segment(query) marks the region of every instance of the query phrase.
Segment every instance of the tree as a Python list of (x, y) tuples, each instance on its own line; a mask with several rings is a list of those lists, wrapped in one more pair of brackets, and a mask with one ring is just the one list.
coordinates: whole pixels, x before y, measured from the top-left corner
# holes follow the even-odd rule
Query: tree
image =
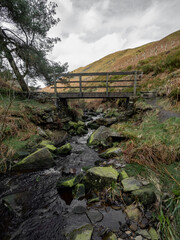
[(59, 63), (53, 63), (47, 59), (47, 54), (51, 51), (54, 46), (60, 39), (58, 38), (51, 38), (47, 36), (48, 31), (59, 22), (59, 19), (55, 19), (56, 10), (57, 4), (53, 3), (48, 4), (47, 0), (0, 0), (0, 54), (1, 64), (7, 65), (7, 61), (11, 67), (22, 90), (28, 92), (29, 90), (25, 80), (29, 78), (34, 78), (40, 77), (48, 82), (52, 77), (54, 70), (59, 73), (67, 69), (67, 63), (63, 65)]

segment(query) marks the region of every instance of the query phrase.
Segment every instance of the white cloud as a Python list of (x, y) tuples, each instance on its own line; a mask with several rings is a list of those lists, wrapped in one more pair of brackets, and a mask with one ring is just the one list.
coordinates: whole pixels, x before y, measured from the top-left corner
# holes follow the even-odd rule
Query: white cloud
[(70, 66), (69, 71), (74, 69), (92, 62), (104, 56), (113, 52), (128, 48), (136, 47), (152, 41), (158, 40), (174, 31), (179, 30), (179, 10), (180, 4), (179, 0), (163, 0), (165, 1), (153, 0), (95, 0), (55, 0), (59, 6), (57, 12), (58, 17), (60, 17), (61, 21), (59, 25), (51, 30), (49, 34), (52, 36), (58, 36), (63, 40), (56, 45), (51, 57), (51, 59), (62, 62), (68, 62)]

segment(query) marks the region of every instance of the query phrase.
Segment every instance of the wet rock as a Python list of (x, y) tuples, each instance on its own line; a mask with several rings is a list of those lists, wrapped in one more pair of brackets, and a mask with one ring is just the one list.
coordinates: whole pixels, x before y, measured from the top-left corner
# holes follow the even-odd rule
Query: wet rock
[(101, 221), (103, 218), (103, 214), (97, 210), (93, 209), (90, 209), (90, 210), (86, 212), (92, 224), (96, 224), (96, 223)]
[(100, 158), (101, 157), (106, 159), (107, 158), (117, 157), (121, 155), (122, 154), (122, 150), (120, 148), (116, 147), (111, 147), (113, 148), (108, 148), (107, 150), (100, 154)]
[(139, 209), (133, 204), (130, 204), (132, 205), (126, 207), (125, 211), (130, 220), (137, 222), (138, 222), (142, 219), (142, 215)]
[(86, 129), (82, 126), (78, 127), (77, 131), (77, 135), (79, 135), (80, 136), (88, 133), (88, 130)]
[(77, 214), (81, 214), (86, 212), (86, 209), (87, 205), (85, 200), (80, 201), (78, 200), (73, 200), (70, 206), (70, 210), (69, 211), (74, 213)]
[(14, 171), (33, 170), (37, 170), (49, 168), (53, 166), (54, 164), (53, 158), (50, 152), (47, 148), (42, 148), (31, 154), (22, 160), (20, 161), (12, 167), (13, 172)]
[(102, 240), (117, 240), (117, 236), (112, 232), (110, 232), (104, 236)]
[(97, 121), (92, 121), (88, 123), (87, 126), (88, 128), (93, 129), (98, 129), (99, 127), (99, 125), (95, 122)]
[(65, 188), (63, 187), (71, 188), (78, 184), (82, 180), (83, 176), (84, 175), (78, 175), (73, 178), (68, 179), (66, 177), (65, 180), (64, 180), (60, 178), (57, 183), (57, 188)]
[(75, 199), (79, 199), (83, 197), (85, 197), (85, 185), (83, 184), (77, 184), (74, 191), (74, 197)]
[(122, 180), (122, 183), (124, 192), (129, 192), (131, 191), (140, 189), (141, 185), (142, 186), (141, 182), (140, 182), (133, 177), (128, 177), (130, 178), (126, 178)]
[(67, 239), (70, 240), (91, 240), (91, 238), (93, 231), (93, 226), (90, 224), (84, 224), (86, 225), (79, 227), (81, 228), (78, 228), (67, 234), (66, 235)]
[(44, 147), (48, 148), (51, 152), (55, 152), (57, 148), (52, 144), (53, 143), (47, 140), (43, 140), (39, 145), (42, 147)]
[(147, 239), (151, 239), (150, 234), (146, 231), (148, 230), (143, 229), (145, 230), (140, 230), (135, 233), (137, 233)]
[(96, 188), (101, 188), (101, 189), (108, 185), (110, 185), (113, 183), (111, 182), (116, 182), (119, 174), (114, 168), (110, 167), (93, 167), (88, 170), (86, 176), (86, 180), (87, 184)]
[(154, 186), (153, 188), (152, 184), (149, 184), (149, 185), (141, 187), (139, 190), (136, 190), (131, 193), (134, 198), (135, 199), (136, 199), (142, 203), (142, 204), (146, 206), (147, 205), (153, 204), (156, 200), (156, 195), (154, 191)]
[(68, 143), (64, 145), (57, 149), (57, 153), (59, 154), (66, 155), (71, 153), (72, 147), (70, 143)]
[(117, 141), (117, 139), (121, 140), (125, 137), (115, 132), (111, 129), (104, 126), (100, 126), (96, 131), (95, 130), (88, 140), (88, 144), (91, 146), (98, 146), (111, 147), (112, 145), (113, 140), (116, 139)]
[(149, 230), (149, 234), (151, 238), (151, 240), (158, 240), (159, 238), (158, 234), (154, 228), (152, 226)]

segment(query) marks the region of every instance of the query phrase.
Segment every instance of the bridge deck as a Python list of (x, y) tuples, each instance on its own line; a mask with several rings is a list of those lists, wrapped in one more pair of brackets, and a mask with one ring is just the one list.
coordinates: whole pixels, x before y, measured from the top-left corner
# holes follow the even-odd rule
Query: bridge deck
[(108, 92), (108, 94), (105, 92), (93, 92), (87, 93), (89, 92), (82, 92), (84, 93), (79, 94), (81, 93), (58, 93), (57, 96), (58, 98), (71, 99), (75, 99), (84, 98), (88, 99), (101, 98), (128, 98), (134, 95), (134, 93), (132, 92), (125, 93), (121, 92)]

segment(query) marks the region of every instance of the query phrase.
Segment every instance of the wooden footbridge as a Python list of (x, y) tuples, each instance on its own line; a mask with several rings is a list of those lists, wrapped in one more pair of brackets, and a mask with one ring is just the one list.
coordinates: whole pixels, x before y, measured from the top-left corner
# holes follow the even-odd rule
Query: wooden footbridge
[[(132, 96), (136, 96), (139, 83), (141, 80), (143, 72), (137, 71), (131, 71), (129, 72), (105, 72), (83, 73), (64, 73), (59, 76), (59, 78), (54, 80), (54, 85), (53, 87), (56, 98), (64, 99), (97, 98), (128, 98)], [(123, 80), (123, 77), (128, 78)], [(59, 82), (60, 86), (57, 86)], [(59, 88), (62, 91), (58, 91)], [(123, 89), (129, 89), (127, 91)]]

